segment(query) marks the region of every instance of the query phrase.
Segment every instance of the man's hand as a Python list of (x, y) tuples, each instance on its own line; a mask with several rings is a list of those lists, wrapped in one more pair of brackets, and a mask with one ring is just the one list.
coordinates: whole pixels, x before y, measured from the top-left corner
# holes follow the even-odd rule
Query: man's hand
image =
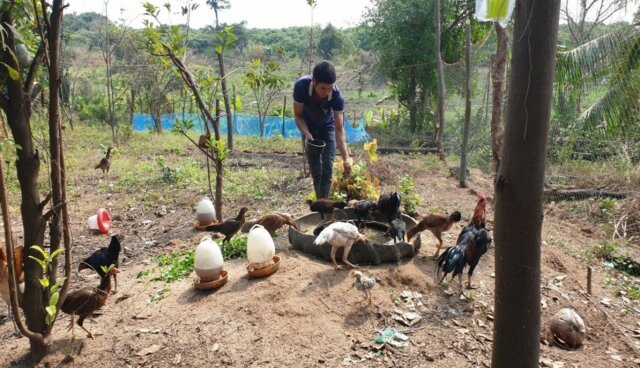
[(305, 134), (304, 132), (304, 136), (305, 140), (310, 141), (314, 139), (311, 133), (310, 132), (306, 132)]
[(350, 176), (351, 170), (351, 166), (348, 161), (349, 160), (344, 160), (343, 163), (343, 176)]

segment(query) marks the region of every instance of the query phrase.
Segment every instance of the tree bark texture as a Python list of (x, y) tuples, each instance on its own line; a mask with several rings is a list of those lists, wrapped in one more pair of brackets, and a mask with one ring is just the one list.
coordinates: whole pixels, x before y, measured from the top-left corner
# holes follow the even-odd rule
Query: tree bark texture
[(551, 108), (560, 0), (549, 1), (544, 4), (531, 0), (521, 0), (516, 3), (510, 86), (504, 144), (504, 152), (496, 183), (495, 226), (494, 230), (495, 252), (495, 316), (492, 367), (539, 367), (540, 336), (540, 250), (543, 215), (542, 203), (547, 140)]
[(468, 145), (470, 124), (471, 112), (471, 28), (470, 21), (467, 21), (466, 28), (466, 41), (465, 64), (466, 69), (465, 92), (465, 116), (463, 132), (463, 140), (461, 150), (461, 157), (460, 170), (459, 185), (462, 189), (467, 187), (466, 178), (467, 167)]
[(440, 0), (435, 0), (435, 23), (436, 27), (435, 44), (435, 52), (438, 80), (438, 109), (437, 114), (435, 143), (440, 153), (441, 159), (444, 159), (443, 143), (444, 131), (444, 114), (445, 110), (444, 105), (444, 99), (446, 94), (441, 53), (441, 23), (440, 8), (441, 4)]
[[(14, 141), (20, 148), (16, 150), (16, 156), (17, 176), (21, 193), (21, 211), (24, 234), (24, 249), (25, 255), (30, 255), (31, 245), (43, 245), (45, 224), (40, 207), (40, 199), (37, 186), (40, 163), (38, 153), (34, 148), (30, 123), (32, 111), (31, 91), (34, 83), (36, 71), (39, 67), (43, 51), (42, 46), (30, 66), (29, 73), (24, 83), (21, 79), (14, 80), (7, 75), (3, 76), (7, 93), (0, 96), (0, 105), (5, 112)], [(29, 330), (37, 334), (45, 334), (47, 329), (45, 322), (44, 295), (39, 280), (42, 276), (42, 269), (38, 263), (25, 256), (24, 263), (25, 286), (24, 299), (29, 302), (23, 305), (26, 323)], [(8, 32), (5, 36), (5, 45), (0, 51), (0, 61), (16, 70), (22, 70), (14, 57), (16, 46), (16, 40), (13, 32)], [(47, 348), (42, 338), (29, 338), (32, 353), (40, 356), (46, 353)], [(13, 9), (9, 7), (1, 11), (0, 21), (4, 24), (14, 24), (11, 13)]]
[(494, 22), (494, 28), (496, 32), (497, 42), (496, 53), (491, 56), (492, 103), (491, 132), (492, 152), (494, 167), (494, 172), (497, 173), (499, 169), (501, 156), (502, 156), (503, 132), (502, 121), (503, 103), (505, 72), (508, 36), (506, 30), (498, 22)]
[(221, 83), (222, 90), (223, 94), (223, 98), (227, 120), (227, 148), (231, 151), (233, 151), (233, 123), (231, 111), (231, 107), (228, 95), (225, 72), (224, 69), (223, 54), (217, 54), (219, 64)]

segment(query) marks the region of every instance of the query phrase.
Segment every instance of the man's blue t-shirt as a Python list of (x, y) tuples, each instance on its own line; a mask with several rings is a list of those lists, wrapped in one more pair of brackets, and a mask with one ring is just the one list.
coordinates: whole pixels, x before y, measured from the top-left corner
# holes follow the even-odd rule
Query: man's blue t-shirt
[(334, 84), (331, 92), (328, 97), (319, 102), (314, 101), (313, 96), (313, 92), (312, 76), (308, 75), (298, 79), (294, 85), (293, 98), (296, 103), (304, 104), (303, 117), (309, 129), (312, 134), (318, 132), (335, 130), (334, 118), (333, 117), (334, 112), (344, 112), (344, 100), (337, 86)]

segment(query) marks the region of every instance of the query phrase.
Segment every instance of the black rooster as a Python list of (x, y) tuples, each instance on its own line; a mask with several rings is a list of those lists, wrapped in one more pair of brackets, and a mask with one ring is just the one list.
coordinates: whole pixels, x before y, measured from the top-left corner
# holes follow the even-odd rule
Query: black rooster
[(406, 228), (406, 224), (402, 218), (398, 217), (391, 222), (391, 225), (389, 229), (389, 235), (393, 238), (394, 242), (394, 244), (398, 241), (405, 241)]
[(391, 224), (394, 219), (400, 216), (400, 205), (401, 199), (400, 195), (396, 192), (393, 193), (381, 195), (377, 203), (377, 208), (382, 214), (388, 223)]
[(354, 201), (356, 202), (350, 206), (353, 208), (354, 213), (358, 222), (359, 223), (363, 223), (368, 220), (370, 213), (377, 207), (376, 202), (368, 199), (364, 199), (366, 200), (362, 200)]
[[(447, 248), (437, 259), (436, 276), (438, 284), (442, 283), (447, 274), (452, 273), (452, 279), (456, 276), (458, 276), (460, 287), (460, 292), (462, 295), (462, 274), (466, 266), (469, 265), (467, 288), (472, 288), (471, 279), (473, 272), (481, 257), (487, 250), (492, 240), (488, 235), (486, 230), (482, 228), (478, 229), (471, 225), (463, 229), (456, 246)], [(443, 273), (442, 277), (439, 276)]]
[[(102, 266), (106, 269), (113, 264), (116, 268), (119, 267), (119, 254), (121, 250), (121, 245), (117, 235), (113, 235), (108, 247), (101, 247), (84, 260), (78, 265), (78, 271), (85, 269), (92, 269), (99, 274), (101, 278), (104, 278), (106, 274)], [(114, 292), (117, 291), (117, 276), (113, 274), (115, 285)]]

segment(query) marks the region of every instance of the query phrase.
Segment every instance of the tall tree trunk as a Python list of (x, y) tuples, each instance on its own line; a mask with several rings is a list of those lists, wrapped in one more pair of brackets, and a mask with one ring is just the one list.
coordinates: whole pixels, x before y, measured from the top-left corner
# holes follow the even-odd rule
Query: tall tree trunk
[(409, 81), (408, 94), (407, 103), (408, 101), (409, 123), (409, 128), (411, 132), (416, 132), (418, 128), (417, 115), (418, 115), (417, 111), (416, 94), (416, 81), (415, 74), (412, 73)]
[(435, 52), (438, 80), (438, 108), (436, 122), (436, 130), (435, 143), (441, 159), (444, 159), (443, 141), (444, 133), (444, 100), (446, 93), (444, 81), (443, 68), (441, 56), (441, 23), (440, 8), (441, 4), (440, 0), (435, 0), (435, 12), (434, 10), (436, 27), (435, 44)]
[(224, 68), (223, 58), (223, 54), (217, 54), (218, 58), (223, 96), (224, 105), (227, 118), (227, 148), (231, 151), (233, 151), (233, 123), (231, 111), (231, 107), (229, 99)]
[(540, 258), (541, 230), (543, 218), (542, 205), (547, 140), (550, 118), (560, 1), (551, 1), (542, 6), (534, 0), (519, 0), (516, 6), (511, 76), (504, 144), (504, 152), (496, 184), (495, 226), (494, 230), (495, 250), (495, 321), (493, 338), (492, 367), (513, 367), (516, 361), (518, 367), (539, 367), (540, 307)]
[[(68, 291), (71, 269), (71, 252), (68, 214), (66, 204), (66, 180), (63, 147), (62, 140), (60, 91), (62, 83), (60, 72), (60, 44), (63, 13), (63, 0), (53, 0), (52, 9), (47, 36), (48, 40), (48, 51), (49, 63), (48, 67), (49, 77), (49, 123), (51, 166), (52, 208), (49, 213), (50, 219), (50, 254), (60, 248), (61, 235), (64, 234), (65, 273), (66, 277), (59, 294), (59, 303), (55, 306), (59, 309)], [(57, 273), (58, 257), (56, 257), (51, 264), (49, 271), (51, 285), (57, 281)], [(46, 334), (49, 334), (54, 324), (50, 323)], [(41, 0), (45, 10), (44, 0)]]
[[(35, 78), (36, 72), (41, 62), (44, 48), (42, 44), (32, 62), (28, 74), (23, 83), (21, 79), (12, 79), (8, 75), (4, 77), (5, 91), (0, 97), (0, 106), (5, 112), (10, 129), (16, 146), (21, 148), (16, 149), (16, 159), (17, 174), (21, 195), (21, 211), (24, 234), (24, 253), (29, 256), (32, 245), (44, 245), (45, 222), (42, 214), (41, 203), (38, 191), (38, 177), (40, 165), (39, 155), (33, 144), (33, 138), (30, 122), (32, 107), (31, 93)], [(29, 303), (24, 303), (23, 307), (27, 327), (33, 334), (28, 335), (31, 351), (35, 356), (43, 356), (47, 351), (48, 347), (42, 336), (47, 333), (47, 326), (45, 322), (46, 313), (44, 307), (45, 296), (39, 281), (42, 276), (42, 269), (36, 261), (25, 257), (24, 262), (25, 290), (23, 296)], [(15, 57), (16, 43), (14, 32), (6, 32), (4, 40), (4, 46), (0, 51), (0, 60), (7, 66), (17, 70), (21, 70)], [(14, 24), (12, 14), (14, 10), (10, 5), (0, 10), (0, 23), (5, 24)]]
[[(216, 155), (215, 165), (216, 177), (215, 202), (215, 206), (217, 218), (219, 222), (223, 221), (223, 213), (222, 215), (223, 207), (223, 179), (224, 169), (222, 160)], [(220, 111), (219, 100), (216, 99), (216, 117), (214, 121), (214, 130), (217, 140), (221, 139), (220, 138), (219, 127), (219, 121)]]
[[(226, 82), (226, 78), (224, 66), (224, 62), (222, 53), (217, 53), (221, 83), (222, 90), (223, 94), (223, 98), (227, 120), (227, 148), (231, 151), (233, 151), (233, 122), (231, 112), (231, 107), (228, 95), (228, 91)], [(216, 32), (220, 31), (219, 30), (219, 24), (218, 11), (217, 7), (214, 7), (215, 18), (216, 28)]]
[(492, 103), (491, 133), (492, 149), (492, 153), (494, 168), (494, 172), (497, 173), (499, 169), (502, 152), (502, 144), (503, 137), (502, 120), (505, 66), (506, 66), (506, 60), (508, 36), (506, 30), (498, 22), (494, 22), (494, 27), (497, 37), (497, 44), (496, 53), (491, 56)]
[(470, 20), (467, 20), (466, 25), (466, 38), (465, 61), (466, 72), (465, 95), (465, 116), (463, 134), (463, 140), (461, 150), (461, 159), (460, 168), (459, 185), (462, 189), (467, 187), (466, 179), (468, 147), (469, 133), (471, 113), (471, 29)]

